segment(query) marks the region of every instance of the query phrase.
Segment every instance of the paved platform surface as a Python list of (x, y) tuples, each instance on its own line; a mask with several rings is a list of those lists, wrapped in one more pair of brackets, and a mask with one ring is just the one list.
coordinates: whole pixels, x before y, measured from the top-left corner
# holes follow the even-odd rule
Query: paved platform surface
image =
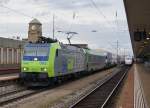
[(8, 74), (0, 75), (0, 81), (10, 80), (14, 79), (19, 78), (19, 74), (18, 73), (14, 73), (12, 74)]
[(115, 101), (117, 101), (114, 107), (112, 108), (134, 108), (134, 66), (132, 66), (129, 71), (126, 78), (125, 78), (123, 86), (121, 89), (120, 94), (119, 92), (119, 96), (117, 96), (117, 100)]
[[(138, 108), (150, 108), (150, 67), (143, 64), (135, 64), (134, 66), (135, 70), (135, 74), (137, 74), (135, 77), (139, 78), (136, 80), (139, 80), (139, 86), (138, 91), (140, 91), (141, 88), (141, 93), (143, 93), (143, 96), (139, 96), (139, 100), (138, 98), (139, 103), (142, 103), (138, 105), (140, 106), (135, 107)], [(138, 94), (140, 94), (140, 92), (137, 92), (135, 95)], [(143, 100), (140, 100), (140, 98), (143, 98)], [(144, 105), (142, 104), (143, 102), (144, 104)], [(135, 104), (136, 106), (136, 101)]]

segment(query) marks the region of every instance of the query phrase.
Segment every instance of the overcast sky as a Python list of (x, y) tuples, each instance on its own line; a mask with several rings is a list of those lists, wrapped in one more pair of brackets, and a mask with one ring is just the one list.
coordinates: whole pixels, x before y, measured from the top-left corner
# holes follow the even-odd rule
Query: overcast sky
[[(28, 24), (33, 18), (37, 18), (42, 24), (43, 32), (43, 36), (52, 37), (52, 18), (55, 13), (55, 37), (62, 42), (67, 43), (66, 37), (66, 33), (59, 33), (56, 31), (71, 31), (76, 32), (79, 34), (74, 36), (71, 40), (72, 43), (85, 43), (89, 44), (89, 47), (93, 49), (105, 49), (116, 53), (116, 45), (117, 39), (119, 43), (120, 53), (124, 53), (124, 49), (128, 53), (132, 54), (132, 49), (128, 29), (125, 12), (124, 7), (123, 0), (0, 0), (0, 37), (7, 37), (11, 38), (14, 36), (19, 36), (22, 38), (27, 38), (28, 28)], [(91, 32), (94, 30), (95, 32)]]

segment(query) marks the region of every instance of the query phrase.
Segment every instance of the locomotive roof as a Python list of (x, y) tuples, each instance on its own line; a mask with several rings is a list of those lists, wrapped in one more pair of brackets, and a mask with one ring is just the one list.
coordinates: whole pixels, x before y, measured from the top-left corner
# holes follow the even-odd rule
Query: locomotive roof
[(38, 47), (36, 46), (41, 47), (47, 47), (51, 45), (48, 43), (28, 43), (24, 45), (27, 47)]
[(60, 44), (60, 45), (62, 49), (75, 50), (81, 51), (82, 50), (83, 52), (83, 48), (80, 48), (76, 46), (74, 46), (67, 44)]
[[(95, 55), (107, 55), (109, 52), (102, 50), (98, 50), (90, 49), (85, 51), (87, 51), (87, 53)], [(110, 54), (111, 54), (111, 53), (110, 52)]]

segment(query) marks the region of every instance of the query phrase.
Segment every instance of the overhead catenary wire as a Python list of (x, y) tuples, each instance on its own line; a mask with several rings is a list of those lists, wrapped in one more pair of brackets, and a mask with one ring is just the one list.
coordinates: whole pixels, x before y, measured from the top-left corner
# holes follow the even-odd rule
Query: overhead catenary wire
[[(65, 35), (67, 32), (70, 32), (72, 28), (73, 22), (76, 19), (76, 12), (75, 11), (73, 11), (73, 17), (71, 23), (68, 25), (69, 28), (68, 28), (68, 31), (64, 31), (65, 32)], [(55, 22), (54, 22), (54, 16), (56, 18), (56, 17), (59, 17), (58, 15), (55, 14), (55, 15), (53, 14), (53, 29), (55, 25), (54, 25)], [(67, 16), (63, 13), (62, 12), (60, 13), (60, 12), (57, 12), (57, 13), (61, 14), (61, 16)], [(57, 30), (55, 30), (53, 31), (53, 38), (54, 38), (54, 33), (55, 33), (55, 31), (57, 31)], [(39, 6), (39, 7), (49, 7), (46, 5), (46, 6)], [(38, 6), (38, 5), (37, 5)], [(56, 13), (56, 12), (55, 12)], [(60, 31), (61, 31), (61, 30)]]
[[(76, 15), (75, 16), (72, 20), (68, 27), (69, 27), (68, 30), (72, 30), (72, 27), (74, 20), (78, 19), (77, 18), (77, 13), (79, 13), (79, 10), (78, 12), (77, 8), (73, 9), (72, 10), (74, 15), (72, 16)], [(48, 7), (48, 5), (43, 5), (45, 6), (41, 5), (43, 6), (36, 5), (36, 6), (41, 7)], [(65, 14), (61, 12), (62, 13), (58, 12), (56, 13), (63, 14), (60, 16), (67, 16)], [(91, 6), (93, 9), (92, 5), (91, 3)], [(105, 18), (107, 17), (103, 14), (105, 17)], [(100, 29), (102, 29), (101, 27)], [(73, 3), (73, 2), (72, 1), (72, 3)], [(56, 17), (56, 14), (55, 15)], [(104, 27), (104, 26), (103, 25), (103, 27)]]
[[(73, 26), (73, 23), (75, 20), (78, 22), (76, 24), (79, 23), (79, 21), (77, 21), (77, 17), (79, 15), (78, 13), (79, 13), (79, 11), (78, 8), (73, 8), (73, 9), (71, 9), (73, 11), (73, 17), (71, 23), (68, 25), (68, 29), (69, 31), (72, 30), (73, 27), (72, 27)], [(61, 12), (57, 12), (57, 16), (58, 14), (62, 14), (60, 16), (66, 16), (67, 15)], [(43, 6), (42, 4), (41, 6), (37, 5), (36, 6), (38, 6), (38, 7), (48, 7), (48, 5), (45, 5)], [(55, 16), (56, 16), (56, 13)], [(73, 3), (73, 2), (72, 2)], [(92, 5), (91, 5), (92, 6)], [(92, 7), (93, 8), (93, 7)], [(59, 16), (58, 17), (59, 17)], [(79, 18), (78, 18), (79, 19)]]
[[(110, 23), (107, 18), (100, 9), (97, 5), (94, 0), (90, 0), (92, 4), (96, 9), (99, 13), (99, 15), (103, 16), (107, 23), (110, 25)], [(32, 18), (33, 20), (33, 17), (24, 13), (14, 9), (8, 7), (3, 5), (0, 5), (0, 7), (7, 8), (7, 9), (16, 13), (22, 15), (26, 17)], [(76, 13), (78, 12), (74, 12), (73, 17), (74, 17), (69, 27), (71, 28), (69, 29), (72, 29), (73, 21), (76, 20)]]
[(108, 25), (112, 25), (112, 24), (103, 13), (99, 7), (97, 5), (94, 0), (90, 0), (91, 3), (97, 11), (99, 15), (103, 17), (107, 23)]
[[(108, 25), (112, 25), (114, 23), (111, 23), (103, 13), (101, 10), (97, 5), (94, 0), (90, 0), (92, 4), (98, 12), (100, 16), (104, 16), (103, 17), (107, 23)], [(118, 19), (118, 12), (116, 10), (115, 17), (115, 23), (116, 27), (112, 27), (112, 29), (116, 30), (116, 32), (112, 32), (116, 34), (116, 37), (118, 35), (117, 31), (120, 30), (119, 27), (119, 23), (117, 17)], [(117, 48), (117, 52), (118, 54), (118, 49), (120, 48)], [(118, 39), (117, 38), (117, 42), (118, 44)], [(116, 45), (118, 46), (120, 45)]]
[(24, 16), (32, 19), (35, 18), (24, 13), (14, 9), (8, 7), (1, 4), (0, 3), (0, 7), (5, 8), (13, 12)]
[(73, 23), (76, 18), (76, 12), (73, 12), (72, 16), (72, 20), (70, 24), (70, 26), (68, 30), (69, 30), (69, 33), (72, 29)]
[[(35, 18), (24, 13), (14, 9), (8, 7), (3, 5), (0, 5), (0, 7), (2, 7), (7, 9), (18, 14), (22, 15), (26, 17), (33, 18), (31, 19)], [(93, 5), (97, 10), (100, 14), (100, 16), (101, 14), (109, 25), (110, 23), (107, 19), (107, 18), (99, 8), (93, 0), (90, 0)], [(71, 23), (71, 25), (72, 25), (72, 24)]]
[(95, 1), (91, 0), (90, 0), (92, 4), (96, 9), (105, 19), (107, 22), (107, 18), (106, 17), (99, 8), (96, 4)]
[[(97, 11), (99, 15), (99, 16), (103, 16), (103, 17), (109, 26), (111, 25), (115, 25), (109, 21), (105, 15), (104, 13), (103, 15), (103, 13), (100, 8), (101, 7), (98, 7), (94, 0), (90, 0), (91, 3)], [(116, 27), (114, 26), (111, 27), (113, 30), (114, 31), (114, 30), (117, 31), (119, 30), (120, 32), (119, 26), (119, 22), (117, 21), (118, 19), (117, 20), (118, 16), (118, 12), (116, 10), (115, 17), (115, 23)], [(118, 33), (117, 32), (113, 32), (117, 37)], [(117, 28), (117, 29), (116, 30), (116, 28)], [(118, 39), (117, 38), (117, 40), (118, 40)]]

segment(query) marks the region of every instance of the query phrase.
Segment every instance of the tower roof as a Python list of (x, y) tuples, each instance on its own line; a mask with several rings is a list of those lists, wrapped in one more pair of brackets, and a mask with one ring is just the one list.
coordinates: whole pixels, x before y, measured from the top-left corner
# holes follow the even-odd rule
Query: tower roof
[(32, 24), (41, 24), (41, 22), (35, 18), (36, 19), (34, 19), (29, 23)]

